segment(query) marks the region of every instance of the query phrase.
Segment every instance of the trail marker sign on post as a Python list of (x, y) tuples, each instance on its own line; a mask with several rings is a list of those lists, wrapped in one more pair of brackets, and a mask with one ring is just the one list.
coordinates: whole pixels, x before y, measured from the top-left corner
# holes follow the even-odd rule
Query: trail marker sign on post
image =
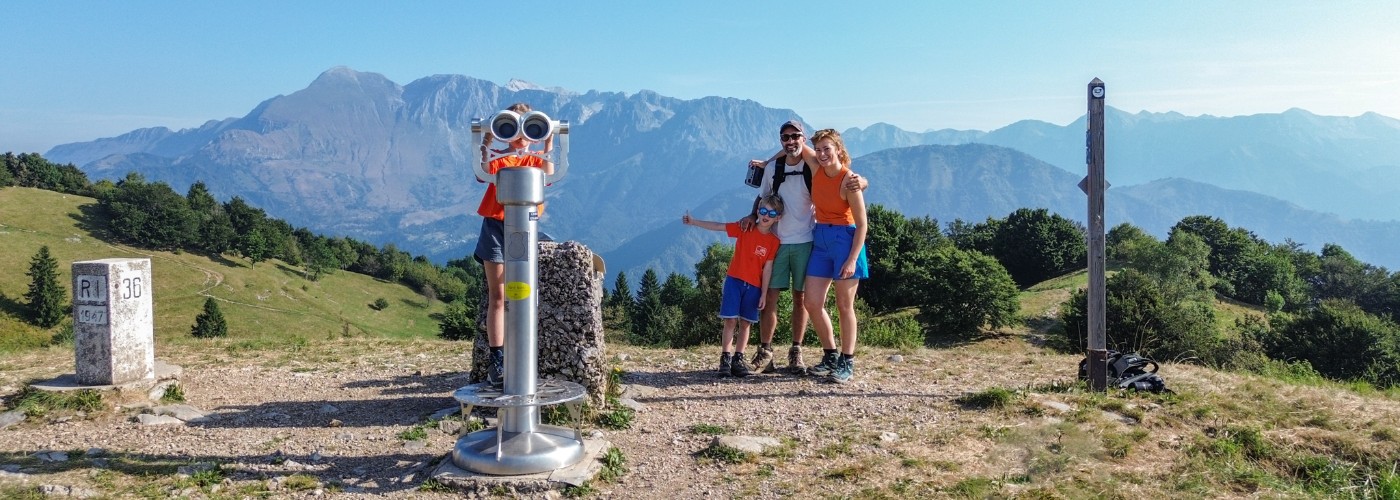
[(1088, 85), (1088, 129), (1086, 133), (1086, 159), (1088, 174), (1079, 186), (1088, 196), (1088, 250), (1087, 254), (1089, 279), (1087, 298), (1088, 343), (1087, 348), (1088, 376), (1092, 389), (1099, 391), (1107, 390), (1107, 378), (1106, 322), (1105, 313), (1106, 295), (1105, 264), (1104, 193), (1108, 186), (1104, 174), (1104, 111), (1106, 92), (1104, 82), (1095, 77)]

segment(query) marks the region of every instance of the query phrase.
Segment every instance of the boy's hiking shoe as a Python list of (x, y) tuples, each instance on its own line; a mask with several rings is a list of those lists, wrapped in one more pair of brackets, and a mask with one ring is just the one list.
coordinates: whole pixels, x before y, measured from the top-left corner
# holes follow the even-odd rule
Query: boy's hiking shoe
[(853, 358), (842, 358), (837, 361), (835, 369), (831, 372), (827, 379), (832, 382), (842, 384), (850, 382), (853, 378), (854, 361)]
[(765, 348), (760, 346), (752, 361), (752, 371), (759, 373), (770, 373), (776, 370), (772, 361), (774, 359), (771, 347)]
[(807, 374), (820, 377), (829, 376), (835, 369), (839, 358), (835, 352), (824, 353), (820, 363), (809, 368)]
[(488, 384), (495, 387), (503, 387), (503, 373), (504, 355), (502, 351), (493, 351), (489, 354), (486, 378)]
[[(732, 369), (732, 361), (731, 354), (727, 353), (723, 353), (721, 357), (720, 364), (718, 371), (718, 375), (721, 377), (725, 377), (730, 376)], [(742, 362), (738, 364), (743, 364)]]
[(788, 350), (788, 365), (787, 369), (791, 374), (798, 375), (804, 375), (808, 372), (803, 359), (800, 346), (794, 345)]
[(739, 377), (748, 377), (752, 372), (748, 364), (743, 358), (742, 353), (735, 353), (731, 366), (730, 376)]

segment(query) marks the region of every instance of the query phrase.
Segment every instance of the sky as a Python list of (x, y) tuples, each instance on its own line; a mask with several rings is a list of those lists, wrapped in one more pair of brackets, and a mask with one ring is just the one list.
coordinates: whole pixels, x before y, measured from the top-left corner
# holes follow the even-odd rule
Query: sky
[(1026, 118), (1064, 125), (1086, 113), (1086, 85), (1096, 77), (1106, 82), (1107, 105), (1124, 110), (1224, 116), (1276, 113), (1298, 107), (1320, 115), (1355, 116), (1369, 111), (1400, 119), (1400, 2), (1255, 0), (1146, 2), (1032, 1), (652, 1), (298, 1), (0, 0), (0, 151), (44, 152), (55, 145), (111, 137), (143, 127), (190, 128), (211, 120), (244, 116), (263, 100), (303, 89), (322, 72), (339, 65), (383, 75), (401, 85), (436, 74), (462, 74), (503, 84), (514, 79), (577, 91), (653, 92), (682, 99), (718, 96), (752, 100), (773, 108), (792, 109), (815, 127), (843, 129), (885, 122), (907, 130), (960, 129), (992, 130)]

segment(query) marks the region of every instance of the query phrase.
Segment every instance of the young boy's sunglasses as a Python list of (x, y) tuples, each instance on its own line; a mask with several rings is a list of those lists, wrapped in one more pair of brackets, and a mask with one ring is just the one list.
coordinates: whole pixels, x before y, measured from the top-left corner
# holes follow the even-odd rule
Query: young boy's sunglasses
[(776, 210), (772, 210), (766, 207), (760, 207), (757, 211), (757, 215), (775, 218), (782, 214)]

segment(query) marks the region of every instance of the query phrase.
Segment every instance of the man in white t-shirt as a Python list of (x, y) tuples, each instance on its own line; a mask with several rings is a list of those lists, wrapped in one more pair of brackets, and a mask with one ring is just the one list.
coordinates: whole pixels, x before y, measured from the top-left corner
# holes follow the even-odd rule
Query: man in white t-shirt
[[(774, 183), (778, 184), (775, 192), (783, 199), (786, 211), (778, 221), (774, 230), (781, 243), (774, 265), (765, 303), (760, 315), (760, 346), (753, 359), (753, 370), (762, 373), (774, 372), (771, 342), (776, 330), (777, 314), (776, 307), (780, 291), (792, 288), (791, 324), (793, 343), (788, 352), (788, 372), (802, 376), (806, 371), (800, 346), (805, 336), (809, 316), (803, 306), (807, 262), (811, 253), (815, 220), (810, 191), (811, 170), (803, 160), (804, 149), (809, 157), (814, 155), (806, 140), (803, 126), (798, 120), (790, 120), (780, 126), (780, 141), (784, 149), (770, 161), (753, 160), (752, 165), (765, 165), (755, 209), (759, 199), (774, 193)], [(868, 180), (852, 172), (848, 180), (850, 189), (867, 189)], [(738, 222), (746, 230), (751, 227), (756, 217), (752, 214)]]

